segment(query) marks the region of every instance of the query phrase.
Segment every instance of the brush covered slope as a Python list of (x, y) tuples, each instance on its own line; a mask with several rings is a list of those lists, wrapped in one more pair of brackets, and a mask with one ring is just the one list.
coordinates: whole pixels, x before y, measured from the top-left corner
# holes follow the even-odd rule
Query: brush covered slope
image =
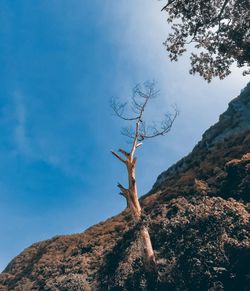
[(109, 290), (198, 290), (250, 290), (250, 237), (249, 211), (250, 193), (250, 83), (238, 97), (231, 102), (226, 112), (221, 115), (219, 121), (207, 131), (192, 152), (159, 176), (151, 191), (141, 198), (145, 218), (143, 222), (148, 225), (157, 261), (157, 270), (153, 275), (145, 272), (141, 258), (141, 246), (137, 236), (141, 225), (134, 225), (128, 210), (79, 234), (55, 237), (49, 240), (36, 243), (25, 250), (12, 260), (0, 276), (0, 290)]

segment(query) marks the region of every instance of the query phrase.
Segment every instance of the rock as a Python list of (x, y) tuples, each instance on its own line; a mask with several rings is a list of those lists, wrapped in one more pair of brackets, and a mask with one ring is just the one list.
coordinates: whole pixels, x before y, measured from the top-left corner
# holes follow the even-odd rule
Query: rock
[(233, 290), (249, 291), (250, 281), (250, 225), (249, 220), (250, 198), (250, 83), (241, 94), (230, 103), (227, 111), (221, 115), (219, 122), (209, 129), (191, 153), (159, 176), (151, 191), (140, 200), (144, 210), (145, 222), (148, 226), (156, 256), (158, 270), (149, 274), (144, 269), (140, 252), (141, 246), (138, 237), (139, 226), (133, 224), (128, 210), (94, 226), (82, 233), (64, 236), (58, 236), (51, 239), (33, 244), (12, 260), (0, 276), (0, 290), (20, 291), (39, 290), (106, 290), (174, 290), (178, 291)]
[[(161, 195), (164, 196), (170, 192), (178, 194), (181, 193), (192, 193), (195, 189), (195, 179), (207, 183), (210, 193), (217, 195), (223, 195), (220, 193), (221, 187), (221, 178), (226, 175), (225, 166), (228, 163), (235, 163), (240, 160), (246, 154), (245, 159), (249, 159), (250, 145), (250, 82), (239, 96), (230, 102), (229, 106), (226, 112), (221, 115), (219, 121), (204, 133), (201, 140), (195, 147), (192, 152), (167, 170), (159, 175), (149, 195), (157, 191), (161, 191)], [(240, 198), (244, 200), (245, 196)]]

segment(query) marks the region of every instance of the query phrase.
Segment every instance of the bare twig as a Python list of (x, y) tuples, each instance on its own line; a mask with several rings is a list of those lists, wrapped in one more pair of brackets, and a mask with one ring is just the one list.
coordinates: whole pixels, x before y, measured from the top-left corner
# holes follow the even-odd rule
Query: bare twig
[[(126, 165), (128, 176), (128, 190), (119, 183), (117, 185), (120, 190), (120, 194), (126, 198), (128, 208), (129, 208), (133, 218), (136, 223), (141, 222), (142, 218), (142, 213), (140, 203), (138, 199), (136, 180), (136, 164), (137, 158), (134, 156), (136, 149), (142, 145), (142, 140), (166, 134), (171, 128), (174, 121), (178, 114), (178, 110), (175, 110), (175, 115), (167, 114), (158, 129), (156, 125), (152, 125), (147, 128), (144, 119), (144, 115), (145, 109), (149, 101), (157, 96), (158, 92), (154, 88), (155, 84), (153, 82), (144, 84), (144, 90), (142, 90), (140, 85), (136, 86), (133, 91), (133, 95), (131, 99), (131, 110), (137, 115), (133, 117), (128, 117), (124, 114), (127, 103), (112, 102), (112, 108), (115, 114), (120, 118), (129, 122), (134, 121), (134, 128), (130, 127), (123, 128), (122, 133), (133, 140), (130, 152), (120, 149), (118, 151), (123, 157), (112, 150), (112, 154)], [(149, 233), (147, 227), (144, 227), (140, 232), (140, 236), (143, 246), (145, 259), (147, 268), (151, 269), (155, 267), (155, 257)]]
[(130, 154), (122, 149), (117, 150), (122, 153), (126, 158), (128, 158)]
[(116, 115), (120, 118), (124, 120), (129, 121), (137, 120), (138, 118), (138, 116), (132, 117), (126, 117), (124, 113), (125, 109), (127, 106), (127, 102), (123, 103), (118, 102), (117, 100), (113, 98), (111, 101), (111, 107)]
[(169, 0), (167, 4), (160, 10), (162, 11), (166, 9), (166, 8), (174, 2), (176, 1), (174, 0)]
[(126, 161), (118, 155), (115, 151), (111, 150), (111, 153), (121, 161), (121, 162), (126, 163)]

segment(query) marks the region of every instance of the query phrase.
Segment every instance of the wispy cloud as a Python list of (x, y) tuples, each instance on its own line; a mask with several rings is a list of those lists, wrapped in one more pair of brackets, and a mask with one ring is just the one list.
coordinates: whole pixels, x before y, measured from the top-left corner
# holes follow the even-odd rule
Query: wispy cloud
[[(4, 85), (0, 87), (1, 102), (0, 119), (1, 142), (0, 185), (1, 203), (0, 216), (2, 236), (1, 245), (1, 262), (6, 262), (31, 242), (47, 238), (57, 233), (77, 231), (118, 212), (125, 207), (125, 203), (116, 193), (115, 181), (127, 182), (124, 170), (110, 155), (109, 149), (126, 145), (125, 140), (120, 136), (118, 127), (124, 125), (108, 115), (108, 101), (111, 96), (127, 98), (135, 84), (147, 80), (155, 79), (161, 92), (159, 98), (155, 100), (149, 108), (148, 115), (149, 119), (160, 119), (164, 112), (169, 110), (171, 104), (177, 103), (181, 113), (169, 135), (146, 143), (138, 151), (138, 177), (140, 195), (150, 189), (158, 174), (191, 150), (193, 145), (200, 139), (202, 132), (218, 119), (219, 114), (226, 109), (228, 101), (237, 95), (247, 81), (237, 71), (224, 81), (215, 81), (209, 85), (198, 77), (188, 76), (189, 60), (187, 54), (176, 63), (169, 62), (163, 43), (169, 30), (165, 13), (160, 12), (163, 2), (155, 0), (123, 0), (103, 1), (101, 9), (99, 0), (83, 1), (65, 1), (40, 1), (38, 6), (32, 1), (22, 4), (23, 10), (12, 1), (7, 1), (2, 13), (4, 24), (0, 27), (4, 64), (0, 69)], [(13, 16), (18, 20), (13, 22)], [(21, 40), (26, 40), (20, 45)]]
[[(90, 154), (88, 150), (90, 147), (87, 140), (83, 138), (81, 130), (84, 131), (84, 124), (86, 121), (82, 115), (79, 120), (75, 120), (78, 109), (77, 107), (71, 109), (58, 105), (59, 111), (47, 114), (47, 107), (51, 106), (46, 101), (38, 103), (41, 111), (37, 112), (37, 107), (32, 100), (36, 98), (19, 89), (12, 94), (12, 103), (8, 111), (11, 112), (8, 122), (10, 126), (12, 138), (10, 142), (13, 149), (13, 154), (24, 158), (32, 163), (37, 161), (44, 162), (52, 167), (57, 168), (68, 177), (73, 177), (85, 181), (88, 173), (82, 168), (90, 163)], [(63, 110), (68, 110), (64, 118), (59, 118)]]
[(23, 94), (19, 91), (16, 91), (13, 95), (14, 99), (15, 113), (15, 117), (16, 121), (14, 131), (14, 139), (17, 149), (19, 153), (26, 156), (30, 158), (34, 158), (34, 155), (29, 138), (27, 134), (27, 112), (25, 102), (25, 98)]
[(111, 37), (120, 52), (117, 64), (116, 87), (117, 95), (122, 94), (126, 99), (135, 83), (154, 78), (158, 81), (158, 86), (161, 92), (159, 100), (149, 108), (149, 117), (158, 119), (164, 112), (169, 110), (171, 104), (176, 104), (180, 110), (180, 115), (174, 124), (173, 131), (164, 139), (156, 139), (149, 147), (145, 147), (145, 162), (143, 162), (144, 174), (141, 185), (152, 185), (153, 181), (151, 164), (157, 174), (163, 170), (177, 159), (190, 152), (195, 143), (200, 139), (203, 132), (210, 126), (217, 121), (220, 114), (226, 109), (228, 102), (239, 94), (240, 90), (246, 85), (247, 81), (241, 74), (241, 70), (234, 68), (232, 74), (224, 80), (215, 80), (208, 84), (198, 76), (191, 76), (188, 72), (190, 67), (189, 54), (184, 55), (177, 63), (171, 63), (168, 58), (167, 53), (163, 44), (169, 31), (169, 27), (166, 21), (166, 14), (161, 12), (162, 2), (149, 0), (127, 1), (112, 2), (105, 13), (109, 13)]

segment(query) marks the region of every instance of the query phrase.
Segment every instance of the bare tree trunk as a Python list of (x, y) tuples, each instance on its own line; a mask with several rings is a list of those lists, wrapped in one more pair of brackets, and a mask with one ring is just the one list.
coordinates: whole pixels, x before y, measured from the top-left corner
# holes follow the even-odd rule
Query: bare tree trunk
[[(128, 206), (130, 210), (135, 223), (140, 223), (142, 220), (142, 213), (140, 204), (138, 198), (136, 180), (136, 157), (133, 157), (134, 151), (136, 147), (136, 143), (129, 154), (120, 148), (119, 150), (126, 158), (125, 160), (116, 153), (117, 152), (111, 151), (115, 156), (126, 165), (127, 169), (128, 177), (128, 181), (129, 187), (127, 189), (120, 184), (118, 184), (119, 189), (121, 190), (121, 194), (126, 198)], [(140, 238), (143, 250), (143, 255), (145, 267), (150, 271), (155, 270), (156, 265), (155, 261), (155, 257), (150, 237), (148, 230), (146, 226), (142, 225), (140, 231)]]
[[(140, 204), (138, 198), (136, 180), (135, 176), (136, 162), (136, 158), (133, 158), (133, 160), (128, 159), (126, 164), (127, 166), (129, 185), (129, 195), (125, 198), (127, 198), (127, 202), (131, 211), (133, 218), (136, 223), (140, 222), (142, 218), (142, 213)], [(145, 267), (150, 271), (151, 271), (156, 268), (155, 267), (155, 257), (148, 229), (146, 226), (142, 226), (142, 228), (140, 231), (140, 237), (143, 249), (143, 254), (145, 263)]]
[[(126, 165), (128, 177), (128, 181), (129, 187), (127, 189), (118, 183), (118, 186), (121, 191), (120, 195), (121, 194), (126, 198), (128, 206), (130, 210), (135, 223), (139, 223), (142, 222), (142, 213), (140, 204), (138, 198), (137, 188), (136, 181), (136, 158), (134, 155), (135, 149), (139, 146), (137, 143), (137, 137), (136, 135), (134, 142), (131, 152), (129, 153), (121, 149), (118, 150), (127, 158), (125, 159), (120, 156), (120, 155), (113, 151), (112, 152), (114, 156), (115, 156), (122, 162)], [(142, 225), (140, 231), (140, 238), (143, 250), (143, 254), (144, 264), (147, 270), (150, 272), (156, 269), (155, 257), (148, 229), (145, 225)], [(138, 129), (138, 123), (137, 126)]]
[(140, 232), (142, 243), (144, 254), (144, 258), (147, 270), (149, 271), (153, 271), (156, 269), (156, 265), (154, 252), (153, 250), (151, 241), (149, 233), (147, 227), (143, 226)]
[(162, 136), (169, 132), (178, 113), (177, 108), (173, 115), (167, 113), (165, 118), (161, 123), (159, 128), (153, 124), (152, 126), (146, 126), (146, 124), (143, 117), (145, 109), (149, 101), (157, 96), (158, 92), (154, 88), (154, 82), (148, 82), (144, 84), (145, 92), (141, 90), (139, 85), (134, 88), (131, 100), (131, 108), (133, 113), (131, 116), (127, 116), (124, 111), (127, 103), (118, 103), (114, 100), (112, 101), (111, 106), (117, 116), (126, 121), (135, 122), (135, 128), (129, 127), (122, 133), (133, 140), (130, 152), (126, 152), (122, 148), (117, 151), (122, 154), (121, 157), (118, 153), (111, 151), (113, 155), (126, 165), (128, 176), (128, 180), (129, 184), (128, 188), (123, 187), (122, 185), (118, 183), (121, 193), (127, 200), (127, 205), (130, 210), (135, 223), (140, 224), (140, 238), (143, 250), (144, 263), (147, 271), (156, 270), (156, 266), (155, 257), (150, 237), (147, 226), (143, 223), (141, 207), (138, 198), (136, 182), (136, 175), (135, 171), (136, 167), (136, 157), (134, 157), (136, 149), (142, 145), (142, 141), (153, 138), (158, 136)]

